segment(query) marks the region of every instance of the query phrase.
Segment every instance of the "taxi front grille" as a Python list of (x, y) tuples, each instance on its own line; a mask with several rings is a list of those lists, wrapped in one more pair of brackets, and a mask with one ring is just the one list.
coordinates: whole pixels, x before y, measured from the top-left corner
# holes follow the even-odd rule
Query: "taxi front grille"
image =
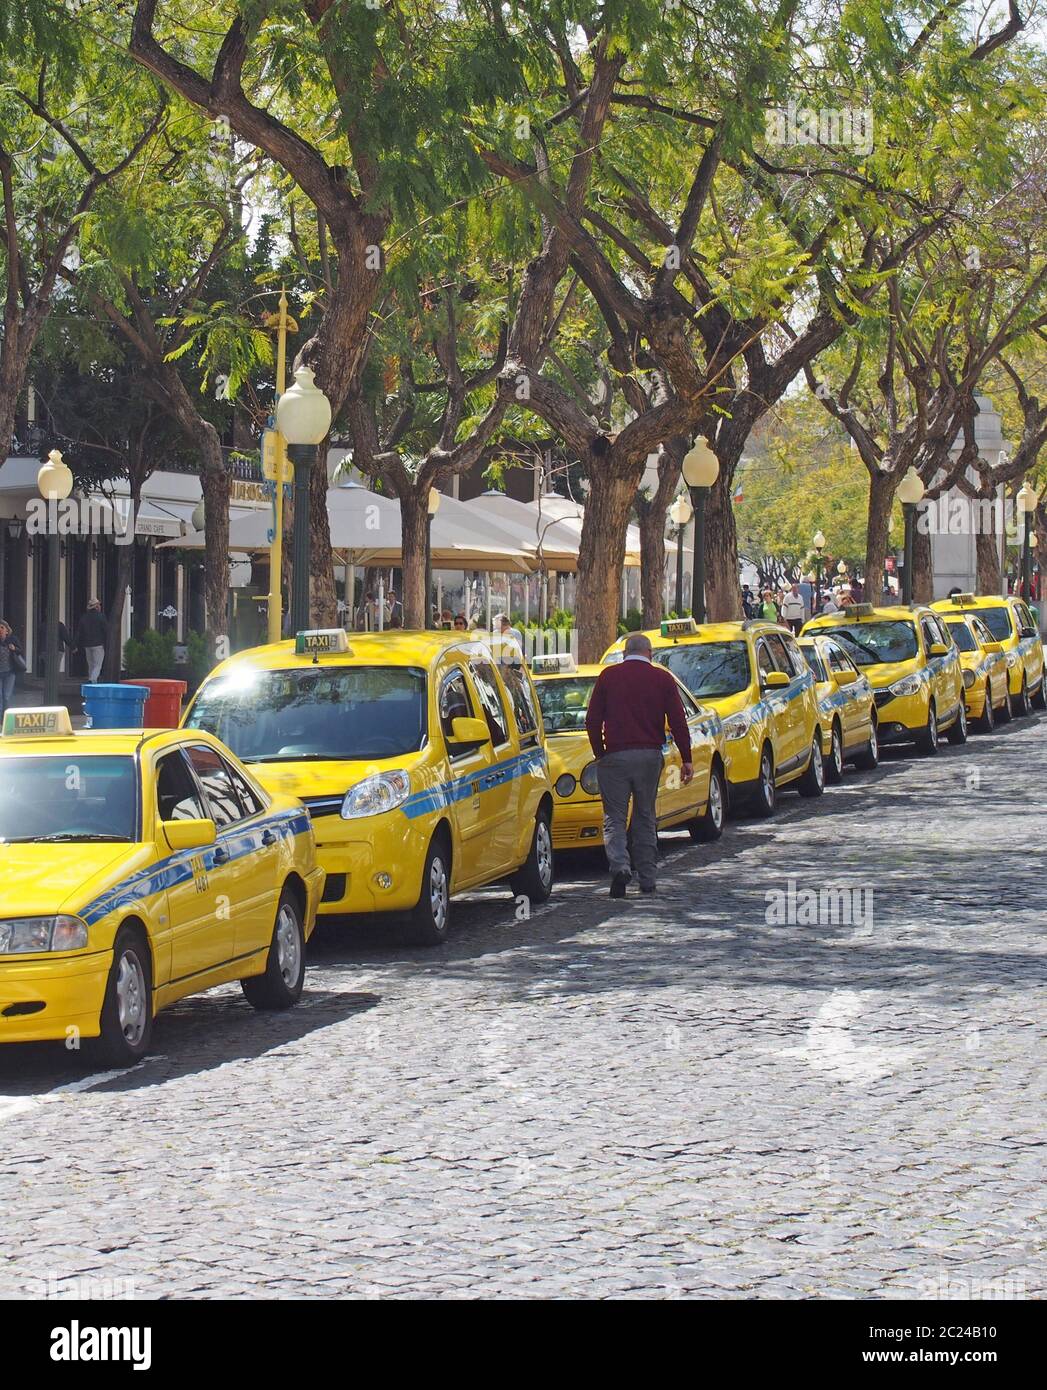
[(320, 797), (309, 797), (301, 798), (312, 819), (339, 814), (344, 801), (344, 794), (334, 796)]

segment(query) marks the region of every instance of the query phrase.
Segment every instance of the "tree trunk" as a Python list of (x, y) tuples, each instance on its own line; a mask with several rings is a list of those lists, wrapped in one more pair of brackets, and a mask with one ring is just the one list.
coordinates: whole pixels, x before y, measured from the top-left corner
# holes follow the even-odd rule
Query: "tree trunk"
[(326, 440), (318, 449), (310, 477), (310, 603), (312, 624), (319, 627), (330, 628), (337, 625), (337, 604), (330, 531), (330, 521), (327, 504), (328, 480), (326, 459), (328, 446)]
[(725, 467), (721, 459), (721, 471), (716, 483), (710, 490), (705, 508), (705, 577), (707, 622), (737, 621), (742, 615), (738, 562), (737, 535), (732, 501), (734, 466)]
[(641, 584), (642, 626), (646, 629), (658, 626), (663, 615), (666, 554), (664, 541), (665, 509), (655, 507), (652, 501), (644, 510), (640, 518), (641, 556)]
[(105, 677), (110, 681), (118, 681), (122, 667), (122, 652), (121, 631), (127, 591), (133, 584), (133, 571), (136, 541), (134, 531), (145, 478), (132, 473), (129, 479), (130, 495), (130, 511), (128, 523), (131, 530), (130, 543), (117, 545), (117, 587), (108, 615), (110, 639), (104, 665)]
[(230, 586), (229, 559), (229, 517), (230, 479), (225, 469), (217, 434), (209, 424), (208, 429), (213, 437), (201, 476), (205, 515), (204, 585), (206, 635), (209, 652), (216, 663), (225, 659), (232, 653), (228, 630), (228, 606)]
[(999, 537), (995, 533), (978, 529), (976, 536), (977, 593), (986, 596), (1000, 594), (1002, 589), (1002, 577), (999, 559)]
[(933, 601), (934, 592), (932, 543), (930, 533), (918, 524), (920, 513), (918, 508), (917, 513), (917, 524), (914, 527), (912, 593), (914, 603), (929, 604)]
[(585, 507), (578, 562), (576, 620), (579, 636), (579, 659), (582, 663), (597, 662), (617, 637), (621, 574), (624, 562), (627, 528), (637, 482), (633, 467), (624, 478), (609, 459), (590, 460), (589, 474), (590, 490)]
[(890, 540), (889, 531), (894, 495), (901, 475), (886, 471), (878, 471), (870, 474), (869, 482), (865, 563), (864, 596), (866, 601), (876, 603), (880, 602), (887, 552)]
[(426, 487), (424, 500), (414, 489), (407, 490), (400, 496), (402, 551), (402, 599), (404, 610), (404, 627), (410, 629), (422, 629), (427, 627), (427, 597), (425, 591), (425, 558), (428, 515), (427, 507), (428, 491)]

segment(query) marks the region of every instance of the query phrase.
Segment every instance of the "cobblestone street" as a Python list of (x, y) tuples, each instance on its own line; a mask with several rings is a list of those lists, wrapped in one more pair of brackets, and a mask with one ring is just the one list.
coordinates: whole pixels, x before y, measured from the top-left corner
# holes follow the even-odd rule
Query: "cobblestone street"
[[(601, 859), (567, 858), (551, 905), (522, 922), (508, 893), (490, 892), (457, 902), (453, 943), (432, 954), (390, 943), (378, 927), (316, 939), (302, 1007), (285, 1015), (258, 1016), (232, 987), (184, 1002), (158, 1019), (152, 1058), (130, 1072), (98, 1075), (60, 1047), (7, 1047), (0, 1058), (3, 1230), (0, 1294), (125, 1292), (140, 1298), (176, 1296), (558, 1296), (955, 1297), (1043, 1295), (1044, 1014), (1043, 715), (927, 759), (889, 754), (876, 774), (848, 774), (819, 804), (786, 795), (773, 822), (739, 821), (713, 847), (666, 835), (660, 895), (610, 902)], [(807, 894), (835, 888), (860, 909), (849, 920), (782, 920)]]

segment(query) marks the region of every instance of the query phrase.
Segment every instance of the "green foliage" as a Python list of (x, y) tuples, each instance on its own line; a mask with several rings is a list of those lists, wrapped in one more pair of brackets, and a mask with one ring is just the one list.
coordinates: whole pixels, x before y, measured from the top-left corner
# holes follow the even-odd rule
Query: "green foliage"
[(162, 633), (149, 629), (139, 638), (130, 638), (124, 645), (123, 664), (129, 678), (172, 679), (177, 678), (175, 663), (176, 636), (173, 632)]

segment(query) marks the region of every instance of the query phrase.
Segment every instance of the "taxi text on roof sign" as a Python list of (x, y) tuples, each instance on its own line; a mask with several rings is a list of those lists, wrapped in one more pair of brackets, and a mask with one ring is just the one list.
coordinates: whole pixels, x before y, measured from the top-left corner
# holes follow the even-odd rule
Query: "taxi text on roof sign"
[(660, 634), (664, 638), (693, 634), (697, 631), (697, 625), (692, 617), (679, 618), (664, 620), (660, 626)]
[(10, 709), (4, 713), (2, 733), (5, 737), (43, 736), (58, 737), (72, 736), (73, 731), (68, 710), (63, 707), (42, 707), (35, 708)]
[(957, 593), (951, 596), (954, 604), (959, 605), (969, 605), (975, 602), (976, 596), (972, 593)]
[(313, 630), (299, 632), (296, 637), (295, 652), (299, 655), (311, 655), (315, 657), (327, 654), (351, 654), (347, 633), (342, 628), (327, 630)]
[(531, 663), (531, 668), (534, 673), (573, 672), (577, 670), (577, 664), (572, 653), (550, 653), (533, 656)]

